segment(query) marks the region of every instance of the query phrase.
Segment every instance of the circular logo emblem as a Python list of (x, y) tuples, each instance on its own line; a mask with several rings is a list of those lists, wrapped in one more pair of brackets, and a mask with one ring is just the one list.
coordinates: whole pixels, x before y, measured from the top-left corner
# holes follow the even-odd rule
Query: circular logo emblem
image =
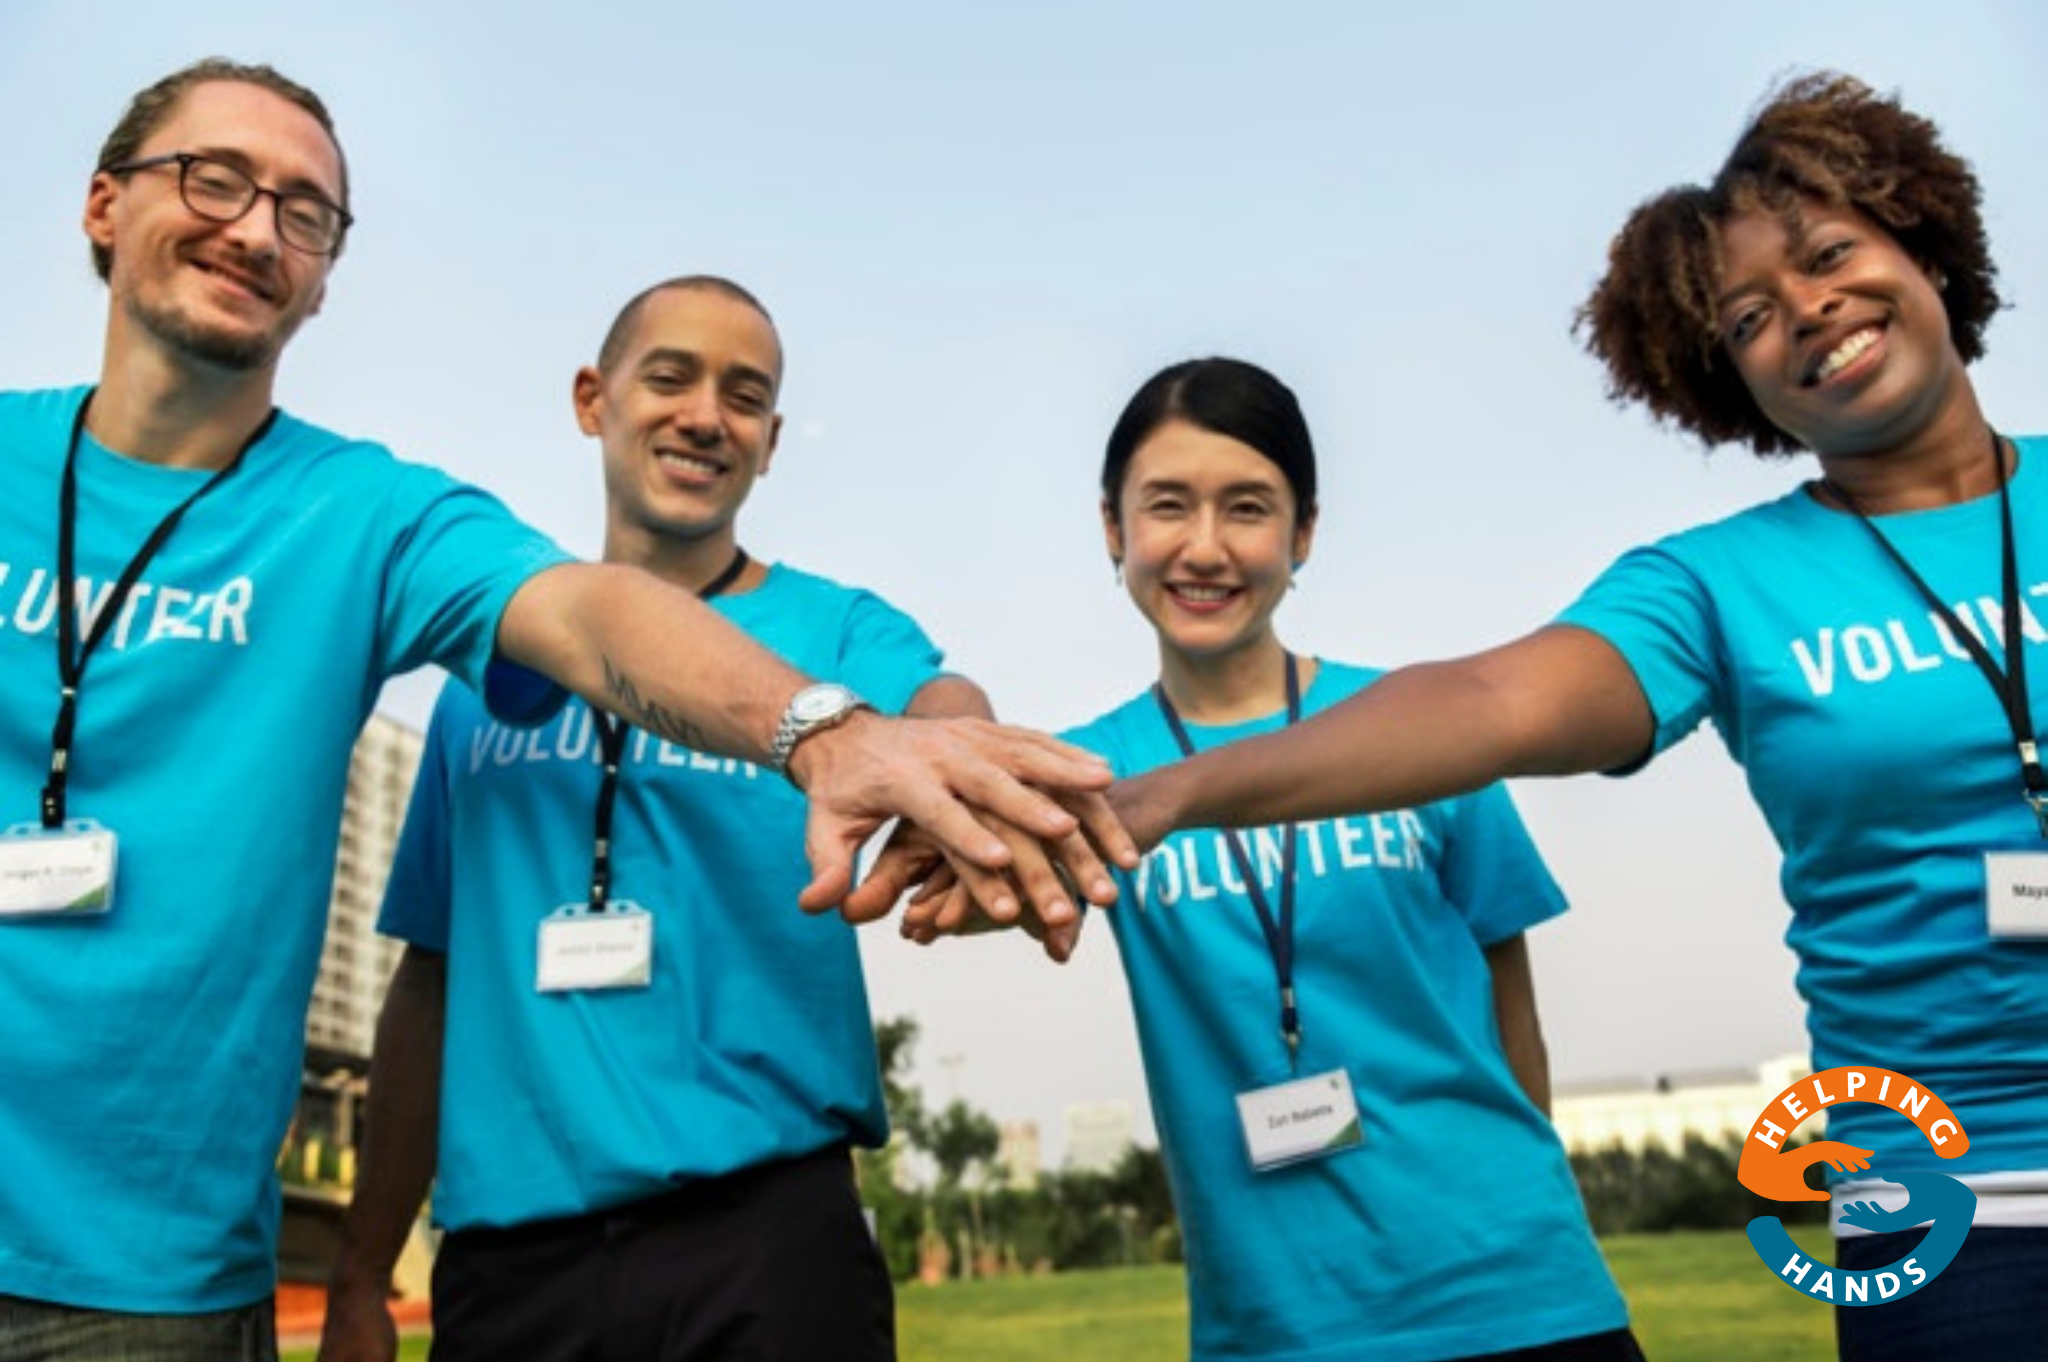
[(1799, 1080), (1766, 1106), (1746, 1138), (1737, 1169), (1740, 1184), (1762, 1197), (1787, 1202), (1831, 1199), (1829, 1192), (1806, 1186), (1805, 1169), (1822, 1162), (1843, 1173), (1867, 1170), (1869, 1179), (1902, 1185), (1911, 1195), (1906, 1207), (1889, 1211), (1874, 1201), (1851, 1202), (1842, 1210), (1841, 1223), (1880, 1233), (1906, 1230), (1932, 1220), (1923, 1239), (1894, 1262), (1877, 1269), (1852, 1271), (1813, 1261), (1794, 1243), (1776, 1216), (1758, 1216), (1748, 1224), (1747, 1235), (1763, 1263), (1795, 1291), (1841, 1306), (1879, 1305), (1912, 1294), (1934, 1279), (1953, 1259), (1971, 1226), (1977, 1196), (1956, 1178), (1926, 1170), (1884, 1171), (1869, 1164), (1873, 1151), (1826, 1139), (1788, 1148), (1786, 1138), (1808, 1117), (1837, 1104), (1866, 1101), (1894, 1111), (1920, 1128), (1938, 1157), (1952, 1160), (1968, 1150), (1969, 1139), (1951, 1109), (1923, 1085), (1896, 1071), (1867, 1066), (1843, 1066)]

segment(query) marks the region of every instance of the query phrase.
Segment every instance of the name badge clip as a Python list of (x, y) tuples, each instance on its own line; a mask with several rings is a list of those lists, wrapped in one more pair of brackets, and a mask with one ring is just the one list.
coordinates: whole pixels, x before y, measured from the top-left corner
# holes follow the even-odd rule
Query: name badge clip
[(652, 980), (653, 920), (650, 914), (629, 900), (613, 900), (601, 910), (593, 910), (588, 903), (572, 903), (558, 908), (539, 923), (536, 988), (543, 993), (646, 988)]
[(2003, 940), (2048, 940), (2048, 850), (1993, 850), (1984, 853), (1987, 925), (1991, 938)]
[(73, 819), (48, 828), (36, 823), (15, 824), (0, 834), (0, 919), (58, 918), (103, 914), (112, 909), (118, 840), (110, 830), (89, 819)]
[(1263, 1172), (1356, 1148), (1363, 1144), (1363, 1133), (1349, 1071), (1340, 1068), (1238, 1093), (1236, 1103), (1252, 1171)]

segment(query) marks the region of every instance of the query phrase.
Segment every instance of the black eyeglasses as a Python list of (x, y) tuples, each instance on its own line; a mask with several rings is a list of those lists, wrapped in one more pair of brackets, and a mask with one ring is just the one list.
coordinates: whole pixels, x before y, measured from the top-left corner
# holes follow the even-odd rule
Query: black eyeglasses
[(121, 175), (174, 165), (178, 168), (180, 197), (187, 208), (202, 218), (223, 223), (241, 220), (261, 196), (273, 199), (276, 228), (286, 244), (309, 254), (332, 255), (337, 251), (354, 219), (346, 210), (315, 193), (281, 191), (262, 187), (243, 171), (227, 163), (192, 153), (176, 152), (106, 167), (106, 174)]

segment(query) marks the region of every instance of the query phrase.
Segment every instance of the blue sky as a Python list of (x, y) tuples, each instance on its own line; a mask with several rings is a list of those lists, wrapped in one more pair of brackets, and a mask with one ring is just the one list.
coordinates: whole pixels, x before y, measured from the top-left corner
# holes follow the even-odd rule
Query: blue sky
[[(0, 0), (0, 125), (13, 130), (0, 218), (0, 374), (10, 386), (76, 382), (95, 371), (104, 307), (76, 223), (96, 147), (133, 89), (202, 54), (271, 61), (330, 101), (352, 162), (359, 222), (327, 302), (286, 359), (280, 398), (295, 411), (483, 482), (579, 552), (599, 547), (597, 452), (570, 423), (569, 381), (626, 295), (674, 272), (725, 272), (760, 293), (780, 322), (789, 358), (784, 448), (742, 523), (749, 549), (877, 588), (916, 614), (1011, 718), (1057, 728), (1093, 716), (1150, 680), (1151, 636), (1109, 578), (1092, 491), (1103, 439), (1125, 396), (1158, 366), (1198, 353), (1233, 353), (1271, 366), (1301, 395), (1322, 452), (1324, 513), (1316, 555), (1280, 622), (1294, 647), (1380, 665), (1482, 647), (1540, 624), (1626, 546), (1783, 491), (1807, 470), (1701, 448), (1610, 405), (1568, 326), (1628, 208), (1663, 186), (1708, 175), (1775, 76), (1828, 65), (1900, 91), (1978, 165), (2007, 298), (1978, 378), (1993, 419), (2010, 430), (2048, 429), (2048, 207), (2037, 142), (2048, 121), (2048, 12), (2027, 3), (1805, 5), (1182, 3), (579, 4), (160, 5)], [(1802, 1043), (1773, 854), (1732, 765), (1709, 733), (1633, 780), (1525, 784), (1516, 793), (1576, 911), (1533, 939), (1553, 1067), (1564, 1081), (1748, 1063)], [(1064, 1102), (1143, 1095), (1127, 1009), (1105, 931), (1063, 972), (1007, 940), (915, 951), (879, 930), (865, 938), (876, 1010), (920, 1016), (926, 1086), (1056, 1130)], [(420, 721), (435, 683), (395, 685), (386, 707)]]

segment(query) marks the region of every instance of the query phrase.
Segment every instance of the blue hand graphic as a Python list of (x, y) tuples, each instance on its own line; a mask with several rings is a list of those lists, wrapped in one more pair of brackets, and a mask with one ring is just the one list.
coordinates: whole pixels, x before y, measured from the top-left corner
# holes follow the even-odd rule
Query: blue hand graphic
[[(1843, 1305), (1879, 1304), (1910, 1294), (1934, 1278), (1953, 1258), (1970, 1230), (1977, 1199), (1975, 1193), (1953, 1177), (1933, 1172), (1904, 1172), (1883, 1178), (1907, 1189), (1911, 1197), (1906, 1207), (1893, 1212), (1872, 1201), (1848, 1203), (1841, 1216), (1842, 1223), (1881, 1233), (1907, 1229), (1922, 1222), (1933, 1221), (1922, 1240), (1898, 1260), (1880, 1268), (1854, 1272), (1813, 1263), (1801, 1270), (1797, 1265), (1806, 1261), (1776, 1216), (1760, 1216), (1750, 1222), (1747, 1233), (1761, 1260), (1796, 1290), (1815, 1295), (1823, 1276), (1828, 1282), (1827, 1298)], [(1821, 1276), (1808, 1277), (1816, 1269)]]

